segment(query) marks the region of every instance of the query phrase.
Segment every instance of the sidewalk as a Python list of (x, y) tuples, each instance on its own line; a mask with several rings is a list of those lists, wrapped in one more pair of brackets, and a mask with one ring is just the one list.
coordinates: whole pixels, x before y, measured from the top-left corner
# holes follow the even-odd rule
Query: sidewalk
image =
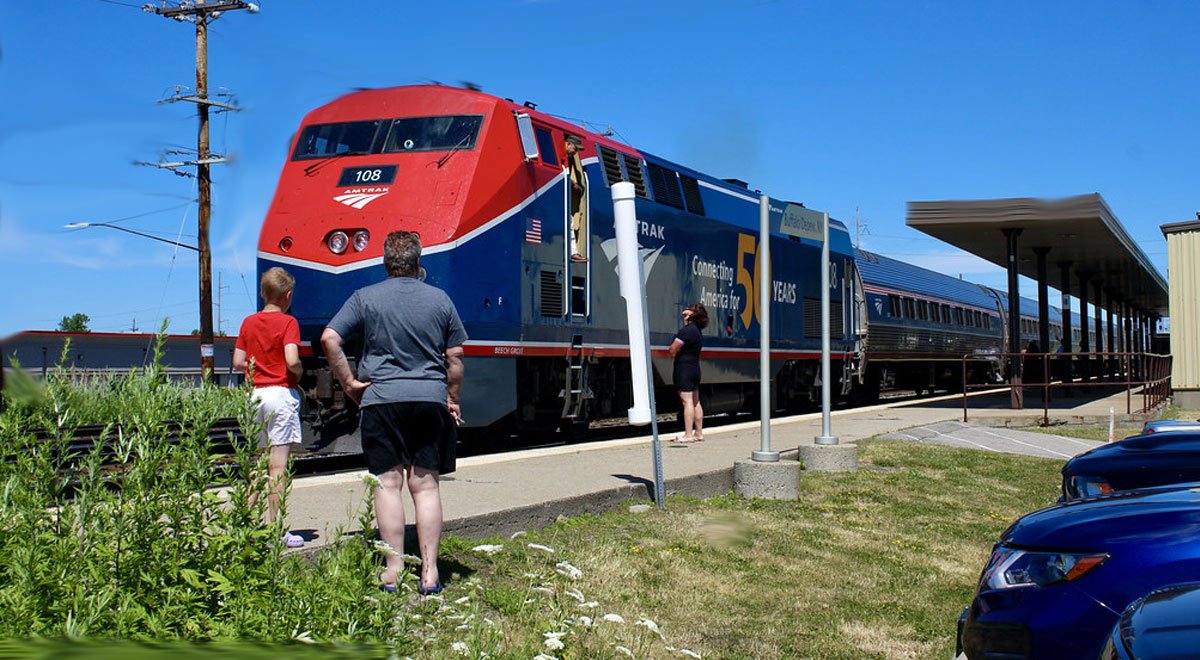
[[(527, 450), (459, 459), (457, 471), (444, 477), (441, 485), (446, 533), (472, 538), (483, 538), (548, 525), (559, 517), (607, 511), (630, 499), (652, 500), (654, 472), (650, 436), (637, 438)], [(1042, 419), (1042, 407), (1008, 410), (1008, 393), (971, 397), (969, 425), (962, 425), (962, 397), (955, 395), (834, 412), (831, 416), (832, 433), (842, 443), (945, 422), (957, 422), (954, 428), (1036, 426)], [(705, 442), (685, 445), (667, 442), (675, 434), (661, 434), (665, 492), (700, 497), (719, 495), (732, 489), (734, 461), (747, 459), (760, 445), (760, 424), (756, 421), (705, 429)], [(364, 470), (296, 479), (287, 503), (289, 526), (308, 540), (305, 550), (319, 549), (342, 533), (357, 532), (358, 514), (365, 497)], [(1050, 410), (1051, 423), (1107, 423), (1112, 408), (1118, 421), (1141, 420), (1145, 415), (1125, 415), (1124, 391), (1107, 397), (1063, 399)], [(794, 460), (799, 445), (810, 445), (821, 432), (821, 413), (815, 413), (772, 420), (772, 448)], [(1015, 441), (1003, 433), (978, 433), (969, 444), (997, 451), (1022, 451), (1021, 446), (1036, 448), (1036, 440)], [(1064, 444), (1042, 434), (1048, 448), (1034, 455), (1055, 456), (1087, 448), (1077, 441)], [(936, 432), (893, 435), (899, 437), (942, 435)], [(406, 521), (412, 523), (410, 500)]]

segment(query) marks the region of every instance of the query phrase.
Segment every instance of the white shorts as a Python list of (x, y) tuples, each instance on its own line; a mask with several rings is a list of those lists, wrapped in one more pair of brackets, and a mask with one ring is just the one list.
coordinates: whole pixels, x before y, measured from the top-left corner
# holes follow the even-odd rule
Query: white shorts
[(263, 426), (259, 439), (259, 447), (300, 444), (302, 440), (300, 417), (300, 397), (298, 391), (284, 386), (268, 386), (254, 389), (253, 400), (258, 404), (254, 419)]

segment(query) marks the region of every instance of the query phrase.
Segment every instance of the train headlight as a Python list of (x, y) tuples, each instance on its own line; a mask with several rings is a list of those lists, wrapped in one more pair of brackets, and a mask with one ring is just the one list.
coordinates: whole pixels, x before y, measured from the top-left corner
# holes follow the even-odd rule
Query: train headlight
[(370, 233), (366, 230), (360, 230), (354, 233), (353, 244), (355, 251), (362, 252), (367, 246), (370, 239)]
[(280, 240), (278, 245), (280, 250), (285, 253), (289, 251), (293, 244), (293, 239), (289, 236), (285, 236)]
[(349, 238), (345, 232), (339, 230), (331, 233), (327, 239), (327, 245), (330, 251), (336, 254), (341, 254), (345, 252), (349, 243)]

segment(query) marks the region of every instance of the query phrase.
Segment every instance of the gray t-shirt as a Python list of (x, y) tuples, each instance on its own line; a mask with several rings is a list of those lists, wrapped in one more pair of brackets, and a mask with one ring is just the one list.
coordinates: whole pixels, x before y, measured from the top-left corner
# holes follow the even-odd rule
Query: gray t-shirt
[(357, 370), (357, 379), (371, 382), (362, 397), (362, 406), (396, 402), (422, 401), (447, 404), (445, 349), (461, 346), (467, 339), (464, 327), (451, 300), (443, 291), (411, 277), (390, 277), (385, 281), (357, 290), (327, 325), (345, 339), (362, 337), (362, 355)]

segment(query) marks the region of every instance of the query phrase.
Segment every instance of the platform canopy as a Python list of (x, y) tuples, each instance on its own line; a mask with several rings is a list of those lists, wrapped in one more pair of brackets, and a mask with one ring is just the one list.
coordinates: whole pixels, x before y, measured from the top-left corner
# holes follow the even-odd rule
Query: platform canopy
[[(1098, 281), (1119, 298), (1151, 314), (1167, 317), (1169, 301), (1166, 281), (1135, 242), (1131, 239), (1100, 195), (1094, 193), (1057, 200), (1022, 198), (964, 201), (924, 201), (908, 203), (907, 225), (1007, 269), (1007, 245), (1002, 229), (1019, 229), (1017, 258), (1019, 274), (1037, 281), (1037, 261), (1035, 248), (1047, 248), (1047, 285), (1061, 289), (1060, 262), (1070, 262), (1070, 295), (1080, 298), (1080, 276)], [(1086, 297), (1093, 299), (1090, 289)]]

